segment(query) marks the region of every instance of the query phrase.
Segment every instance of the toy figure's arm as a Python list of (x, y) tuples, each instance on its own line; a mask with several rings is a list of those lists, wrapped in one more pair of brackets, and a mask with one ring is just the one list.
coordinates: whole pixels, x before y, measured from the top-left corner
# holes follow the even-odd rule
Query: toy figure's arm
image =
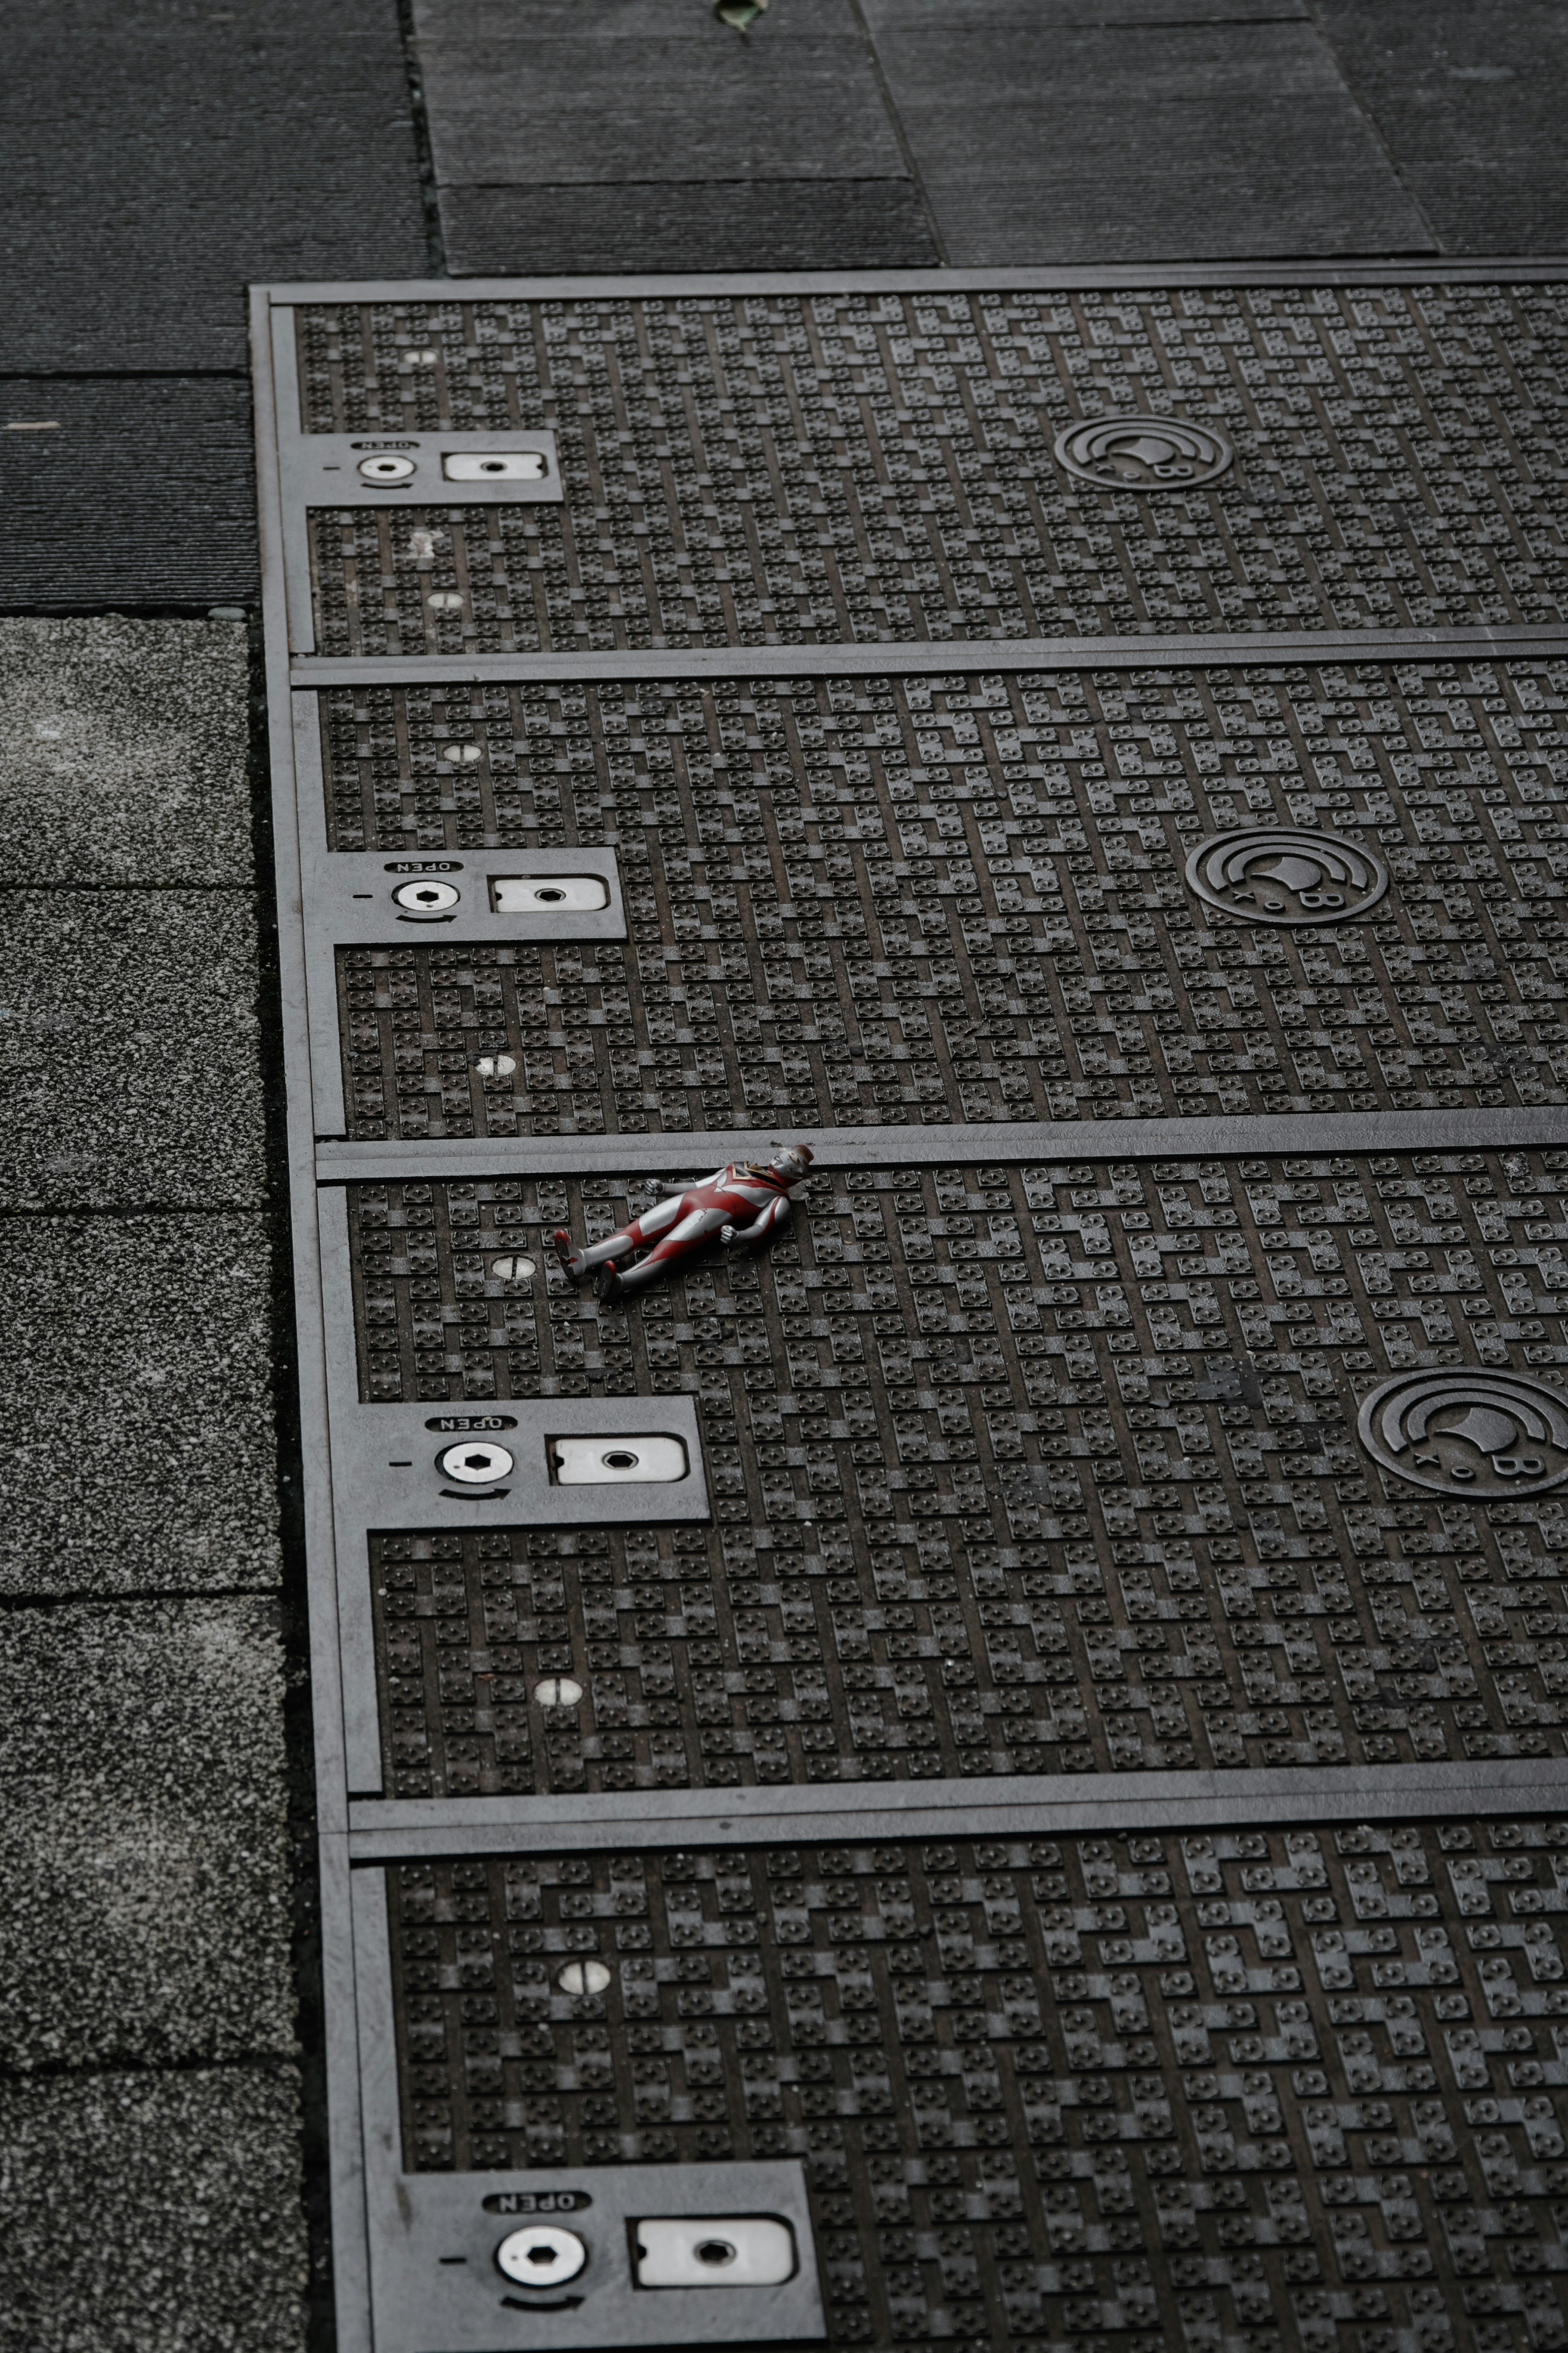
[(727, 1224), (721, 1231), (720, 1239), (723, 1248), (755, 1248), (772, 1232), (788, 1221), (792, 1213), (790, 1199), (781, 1193), (765, 1205), (752, 1222), (743, 1228)]

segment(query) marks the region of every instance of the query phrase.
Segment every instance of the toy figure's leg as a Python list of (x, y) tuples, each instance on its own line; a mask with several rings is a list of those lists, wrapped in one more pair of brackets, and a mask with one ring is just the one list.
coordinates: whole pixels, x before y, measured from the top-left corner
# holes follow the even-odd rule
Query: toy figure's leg
[(573, 1280), (581, 1280), (584, 1274), (654, 1240), (680, 1217), (688, 1196), (672, 1194), (630, 1222), (625, 1229), (596, 1243), (575, 1250), (565, 1229), (558, 1229), (552, 1238), (558, 1258)]
[(601, 1272), (595, 1284), (596, 1294), (603, 1300), (616, 1298), (641, 1288), (668, 1272), (670, 1261), (685, 1256), (725, 1222), (725, 1212), (710, 1208), (692, 1210), (673, 1227), (644, 1261), (624, 1272), (606, 1269)]
[(569, 1275), (575, 1281), (607, 1261), (626, 1255), (652, 1238), (646, 1229), (646, 1221), (637, 1219), (624, 1229), (595, 1243), (574, 1249), (568, 1232), (564, 1229), (557, 1230), (553, 1239), (558, 1258)]

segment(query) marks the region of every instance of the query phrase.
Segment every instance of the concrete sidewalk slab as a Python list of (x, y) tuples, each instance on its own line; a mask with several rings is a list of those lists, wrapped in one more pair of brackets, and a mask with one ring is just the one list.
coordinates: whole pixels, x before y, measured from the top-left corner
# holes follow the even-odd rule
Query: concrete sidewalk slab
[(0, 947), (0, 1063), (11, 1104), (10, 1152), (0, 1185), (0, 1203), (9, 1207), (251, 1205), (265, 1196), (258, 1012), (258, 942), (254, 904), (241, 892), (118, 889), (14, 892)]
[(149, 2074), (132, 2072), (0, 2084), (0, 2146), (5, 2167), (5, 2343), (29, 2353), (289, 2353), (302, 2343), (306, 2260), (299, 2182), (299, 2090), (292, 2068)]
[(620, 0), (607, 31), (584, 38), (580, 10), (566, 16), (558, 4), (463, 6), (454, 0), (421, 0), (416, 23), (437, 182), (450, 186), (906, 179), (908, 171), (861, 26), (847, 0), (814, 0), (742, 39), (703, 8), (675, 8), (669, 0)]
[(206, 620), (152, 621), (106, 615), (92, 618), (0, 618), (0, 865), (11, 884), (112, 881), (248, 885), (252, 880), (247, 633), (244, 623)]
[(1150, 24), (1075, 27), (945, 0), (909, 15), (900, 0), (865, 0), (871, 37), (950, 263), (960, 266), (1432, 251), (1434, 242), (1311, 25), (1289, 21)]
[(1413, 199), (1419, 204), (1446, 253), (1488, 255), (1552, 254), (1568, 250), (1568, 186), (1562, 169), (1562, 127), (1568, 102), (1568, 16), (1557, 0), (1500, 0), (1482, 7), (1452, 0), (1320, 0), (1318, 21)]
[(184, 609), (251, 603), (258, 595), (249, 395), (243, 379), (215, 375), (170, 378), (81, 375), (42, 378), (14, 377), (0, 385), (0, 605), (26, 611), (123, 607)]
[(932, 267), (939, 258), (917, 189), (907, 178), (847, 181), (764, 180), (697, 185), (660, 182), (602, 186), (444, 188), (439, 198), (449, 269), (459, 274), (628, 272)]
[(277, 1583), (279, 1564), (270, 1381), (270, 1274), (265, 1222), (256, 1216), (12, 1219), (7, 1235), (12, 1330), (0, 1407), (9, 1445), (8, 1504), (0, 1535), (0, 1591), (18, 1597), (182, 1589), (210, 1591)]
[(7, 1612), (0, 1667), (0, 1774), (7, 1792), (0, 1849), (7, 1901), (0, 1919), (0, 2071), (290, 2056), (295, 2049), (283, 1727), (284, 1669), (274, 1601), (246, 1599), (21, 1609)]
[(0, 196), (0, 237), (7, 252), (7, 300), (0, 325), (0, 370), (244, 370), (246, 282), (268, 279), (420, 273), (427, 265), (407, 79), (396, 9), (376, 0), (272, 1), (266, 10), (188, 6), (180, 0), (147, 0), (131, 12), (106, 0), (68, 0), (9, 23), (0, 123), (9, 169)]

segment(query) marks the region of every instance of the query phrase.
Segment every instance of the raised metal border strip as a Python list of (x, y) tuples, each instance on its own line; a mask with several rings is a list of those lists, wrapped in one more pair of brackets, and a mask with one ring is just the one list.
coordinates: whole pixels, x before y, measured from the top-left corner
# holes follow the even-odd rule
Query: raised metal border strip
[(1453, 1761), (1381, 1767), (1301, 1767), (1025, 1777), (779, 1788), (771, 1785), (692, 1791), (626, 1790), (595, 1798), (398, 1799), (354, 1804), (348, 1848), (356, 1865), (427, 1855), (616, 1849), (925, 1837), (1094, 1834), (1115, 1829), (1244, 1826), (1254, 1822), (1431, 1819), (1568, 1810), (1568, 1757), (1545, 1760)]
[(776, 1137), (763, 1128), (728, 1131), (414, 1141), (322, 1142), (316, 1149), (317, 1181), (323, 1184), (615, 1173), (631, 1167), (673, 1174), (747, 1156), (764, 1141), (805, 1141), (823, 1168), (941, 1163), (1289, 1156), (1349, 1153), (1536, 1148), (1568, 1145), (1568, 1105), (1513, 1109), (1237, 1115), (1195, 1120), (1184, 1118), (815, 1129), (783, 1124)]
[(1136, 264), (789, 271), (450, 278), (436, 280), (277, 282), (255, 290), (272, 305), (290, 307), (324, 302), (542, 301), (595, 296), (769, 294), (1139, 290), (1146, 287), (1319, 286), (1568, 281), (1568, 257), (1491, 257), (1450, 260), (1435, 253), (1427, 259), (1389, 261), (1345, 259), (1301, 263), (1265, 259)]
[(268, 309), (264, 292), (252, 290), (250, 323), (258, 503), (259, 557), (279, 930), (279, 995), (286, 1083), (285, 1128), (300, 1432), (301, 1512), (305, 1550), (321, 1933), (325, 2093), (332, 2276), (338, 2353), (373, 2353), (353, 1940), (346, 1837), (349, 1807), (333, 1535), (325, 1338), (320, 1265), (304, 929), (300, 914), (301, 878), (298, 788), (292, 761), (294, 709), (288, 681), (285, 555), (279, 480), (279, 459)]
[(462, 656), (317, 658), (294, 661), (290, 681), (300, 691), (353, 685), (398, 686), (558, 680), (603, 681), (725, 677), (920, 675), (1030, 670), (1141, 669), (1179, 665), (1226, 668), (1287, 660), (1330, 662), (1353, 656), (1394, 664), (1402, 656), (1561, 658), (1568, 649), (1568, 625), (1554, 630), (1511, 624), (1445, 630), (1248, 632), (1244, 634), (1163, 635), (1152, 625), (1144, 634), (1074, 638), (939, 640), (714, 648)]

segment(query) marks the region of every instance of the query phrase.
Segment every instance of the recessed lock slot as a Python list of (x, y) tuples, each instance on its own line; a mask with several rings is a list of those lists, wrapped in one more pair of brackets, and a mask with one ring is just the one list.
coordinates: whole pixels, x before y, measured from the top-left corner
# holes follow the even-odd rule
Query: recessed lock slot
[(491, 1441), (480, 1440), (458, 1442), (444, 1448), (436, 1460), (440, 1474), (460, 1485), (476, 1487), (491, 1485), (495, 1481), (510, 1476), (515, 1469), (515, 1458), (508, 1449)]
[(507, 2234), (496, 2249), (495, 2260), (504, 2277), (523, 2287), (554, 2288), (576, 2277), (587, 2263), (588, 2249), (577, 2233), (551, 2224), (533, 2222)]
[(541, 451), (489, 452), (447, 452), (443, 455), (442, 464), (445, 479), (460, 481), (516, 480), (536, 481), (544, 479), (549, 470), (545, 455)]
[(451, 883), (428, 878), (404, 882), (392, 892), (394, 903), (406, 914), (416, 917), (435, 917), (458, 905), (461, 896), (459, 889)]
[(787, 2222), (771, 2216), (643, 2219), (631, 2224), (637, 2284), (643, 2288), (759, 2287), (778, 2285), (794, 2276), (797, 2264), (795, 2234)]
[(361, 477), (370, 482), (386, 484), (408, 480), (416, 471), (416, 461), (405, 456), (386, 454), (365, 457), (358, 462), (357, 470)]
[(670, 1435), (639, 1435), (628, 1437), (562, 1437), (548, 1441), (552, 1477), (561, 1485), (638, 1482), (669, 1482), (686, 1478), (689, 1466), (686, 1446), (680, 1439)]
[(609, 905), (610, 894), (607, 881), (595, 875), (498, 876), (490, 879), (491, 904), (499, 913), (566, 913), (600, 910)]

